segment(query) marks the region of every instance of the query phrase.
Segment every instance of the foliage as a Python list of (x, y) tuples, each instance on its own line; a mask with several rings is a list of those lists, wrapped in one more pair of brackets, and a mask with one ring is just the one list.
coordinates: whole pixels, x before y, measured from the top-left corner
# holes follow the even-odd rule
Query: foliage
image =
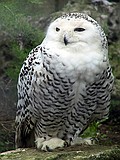
[(11, 79), (16, 80), (17, 80), (18, 75), (20, 71), (20, 69), (22, 65), (23, 62), (27, 56), (27, 55), (29, 51), (27, 49), (21, 50), (20, 49), (18, 45), (16, 44), (12, 44), (11, 49), (11, 51), (14, 57), (10, 64), (9, 65), (9, 66), (6, 70), (6, 75), (8, 75)]
[[(8, 5), (5, 4), (0, 6), (0, 27), (3, 32), (7, 33), (8, 37), (9, 37), (10, 41), (8, 45), (8, 52), (13, 58), (6, 69), (5, 73), (11, 78), (15, 80), (17, 79), (18, 75), (19, 72), (23, 62), (31, 49), (40, 44), (44, 36), (43, 32), (37, 28), (33, 27), (29, 22), (27, 16), (23, 16), (25, 15), (21, 13), (16, 13), (15, 7), (11, 6), (10, 4)], [(14, 8), (13, 10), (11, 9)]]
[(100, 127), (100, 122), (94, 122), (90, 124), (88, 128), (87, 128), (81, 136), (83, 138), (91, 137), (94, 138), (97, 136), (98, 130), (99, 125)]
[(111, 64), (113, 71), (114, 74), (116, 78), (120, 79), (120, 44), (119, 46), (120, 42), (119, 40), (118, 42), (114, 43), (113, 44), (109, 46), (109, 56)]
[(24, 38), (27, 41), (24, 41), (25, 48), (24, 46), (23, 46), (22, 50), (17, 42), (12, 42), (10, 45), (10, 53), (12, 54), (13, 58), (13, 59), (10, 63), (8, 68), (6, 70), (6, 74), (11, 78), (15, 80), (17, 80), (18, 75), (20, 71), (20, 69), (22, 66), (23, 62), (27, 56), (28, 54), (31, 50), (31, 49), (40, 43), (41, 43), (41, 42), (43, 38), (43, 33), (38, 31), (36, 32), (33, 31), (35, 30), (31, 30), (28, 35), (23, 34)]
[(14, 132), (10, 130), (13, 130), (10, 128), (14, 128), (13, 127), (10, 123), (7, 127), (5, 124), (0, 123), (0, 152), (6, 151), (12, 149), (14, 149)]
[(1, 26), (0, 24), (1, 30), (2, 30), (6, 31), (11, 37), (12, 38), (14, 39), (20, 35), (21, 35), (29, 41), (30, 37), (31, 39), (34, 38), (35, 40), (34, 35), (38, 41), (38, 39), (37, 38), (41, 36), (41, 32), (39, 31), (38, 33), (38, 29), (33, 28), (31, 24), (29, 22), (28, 18), (22, 14), (21, 13), (17, 13), (17, 14), (11, 10), (13, 9), (12, 8), (7, 6), (8, 5), (2, 5), (4, 6), (0, 7), (0, 22)]
[(119, 100), (113, 99), (111, 101), (111, 106), (110, 110), (112, 110), (118, 108), (119, 109), (120, 104), (120, 100), (118, 99)]

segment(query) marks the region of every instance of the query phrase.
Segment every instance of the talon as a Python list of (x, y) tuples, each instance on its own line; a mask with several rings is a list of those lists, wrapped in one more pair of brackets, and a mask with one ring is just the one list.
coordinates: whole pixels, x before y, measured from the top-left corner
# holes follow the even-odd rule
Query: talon
[(64, 147), (68, 147), (69, 146), (68, 142), (64, 142)]
[(50, 148), (49, 148), (46, 144), (46, 151), (51, 152), (54, 150)]

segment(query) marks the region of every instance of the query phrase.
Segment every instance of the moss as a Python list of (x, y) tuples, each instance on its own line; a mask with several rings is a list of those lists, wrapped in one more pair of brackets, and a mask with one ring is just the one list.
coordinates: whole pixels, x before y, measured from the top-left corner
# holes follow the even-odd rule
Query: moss
[(111, 150), (103, 152), (97, 155), (93, 155), (88, 158), (85, 158), (85, 160), (115, 160), (116, 158), (116, 160), (120, 159), (120, 150), (119, 150), (113, 149), (115, 150)]
[(0, 155), (0, 159), (3, 160), (23, 160), (69, 160), (67, 159), (72, 160), (104, 160), (120, 159), (120, 150), (118, 147), (112, 146), (114, 147), (98, 146), (73, 146), (75, 147), (70, 147), (66, 148), (63, 150), (56, 150), (53, 152), (45, 152), (39, 151), (35, 149), (24, 149), (8, 152), (10, 153), (5, 153)]

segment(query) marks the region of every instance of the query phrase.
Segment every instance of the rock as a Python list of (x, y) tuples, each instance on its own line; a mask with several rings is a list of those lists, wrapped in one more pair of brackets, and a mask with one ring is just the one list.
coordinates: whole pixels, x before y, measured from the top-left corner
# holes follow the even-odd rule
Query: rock
[(92, 3), (102, 3), (104, 5), (112, 5), (112, 3), (106, 0), (92, 0)]
[(120, 4), (118, 3), (116, 7), (112, 9), (110, 14), (109, 15), (107, 25), (108, 23), (108, 40), (109, 44), (110, 44), (119, 40), (120, 38), (120, 15), (119, 17), (120, 13)]
[(115, 82), (113, 93), (113, 97), (116, 99), (120, 100), (120, 79), (116, 79)]
[(6, 152), (1, 153), (0, 155), (0, 159), (3, 160), (39, 160), (107, 160), (120, 159), (120, 148), (119, 148), (116, 146), (98, 146), (94, 145), (96, 146), (77, 146), (65, 148), (61, 150), (60, 149), (56, 150), (53, 152), (47, 152), (39, 151), (35, 149), (19, 149)]

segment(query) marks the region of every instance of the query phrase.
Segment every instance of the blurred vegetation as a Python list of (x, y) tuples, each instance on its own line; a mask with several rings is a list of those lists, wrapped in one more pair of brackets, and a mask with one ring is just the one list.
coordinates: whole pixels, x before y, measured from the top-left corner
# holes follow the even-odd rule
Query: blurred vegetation
[(15, 148), (14, 145), (14, 133), (13, 129), (14, 127), (14, 123), (13, 122), (9, 124), (10, 123), (5, 122), (1, 122), (3, 123), (0, 123), (0, 152), (6, 151), (11, 149), (11, 150)]
[(23, 62), (27, 56), (29, 52), (29, 49), (26, 49), (20, 50), (20, 48), (18, 44), (12, 44), (11, 47), (11, 52), (13, 56), (13, 59), (10, 63), (8, 68), (6, 69), (5, 74), (12, 79), (16, 81), (18, 77), (20, 70), (20, 69), (22, 66)]
[(26, 17), (24, 12), (18, 12), (18, 8), (21, 3), (18, 3), (19, 0), (17, 2), (13, 4), (14, 3), (11, 3), (16, 1), (0, 3), (0, 27), (1, 31), (7, 34), (7, 38), (9, 37), (8, 51), (10, 56), (11, 58), (12, 56), (12, 60), (7, 68), (5, 72), (9, 77), (15, 80), (17, 79), (18, 75), (19, 72), (23, 62), (31, 49), (39, 44), (40, 44), (43, 39), (44, 35), (43, 31), (42, 31), (38, 28), (33, 27), (28, 21), (27, 17)]
[(81, 136), (83, 138), (91, 137), (92, 138), (96, 138), (98, 133), (98, 129), (100, 126), (100, 122), (94, 122), (90, 124), (89, 127), (85, 130)]
[(116, 80), (117, 78), (120, 79), (120, 41), (118, 41), (109, 46), (109, 57), (111, 64), (113, 72), (114, 76), (115, 74)]

